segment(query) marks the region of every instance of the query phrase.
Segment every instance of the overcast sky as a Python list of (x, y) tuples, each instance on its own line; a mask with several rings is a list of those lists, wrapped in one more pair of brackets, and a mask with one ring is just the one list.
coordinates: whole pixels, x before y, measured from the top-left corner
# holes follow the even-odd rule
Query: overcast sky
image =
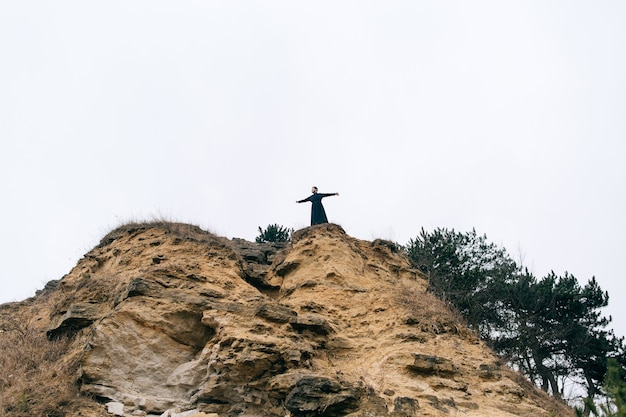
[(624, 267), (626, 224), (626, 3), (622, 1), (257, 1), (121, 1), (89, 2), (81, 1), (7, 1), (0, 3), (0, 255), (0, 303), (25, 299), (50, 280), (60, 278), (111, 229), (127, 221), (163, 219), (192, 223), (226, 237), (256, 238), (258, 227), (274, 223), (298, 229), (309, 225), (310, 204), (294, 204), (309, 195), (311, 186), (341, 195), (323, 200), (330, 220), (358, 239), (383, 238), (405, 243), (423, 228), (447, 227), (464, 232), (474, 228), (521, 260), (538, 276), (569, 271), (583, 284), (594, 275), (611, 297), (612, 326), (619, 335), (626, 335), (626, 304), (618, 299), (626, 290)]

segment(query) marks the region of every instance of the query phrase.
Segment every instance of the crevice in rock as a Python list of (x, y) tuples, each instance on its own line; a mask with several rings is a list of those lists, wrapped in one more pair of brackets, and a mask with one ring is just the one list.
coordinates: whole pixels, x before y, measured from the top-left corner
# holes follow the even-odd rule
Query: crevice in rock
[(280, 289), (280, 287), (268, 281), (267, 276), (269, 270), (274, 263), (279, 263), (285, 256), (285, 251), (292, 245), (287, 242), (276, 242), (256, 243), (247, 241), (242, 239), (234, 238), (232, 241), (233, 246), (239, 253), (241, 257), (242, 267), (242, 278), (257, 289), (262, 293), (269, 296), (275, 295), (276, 291)]

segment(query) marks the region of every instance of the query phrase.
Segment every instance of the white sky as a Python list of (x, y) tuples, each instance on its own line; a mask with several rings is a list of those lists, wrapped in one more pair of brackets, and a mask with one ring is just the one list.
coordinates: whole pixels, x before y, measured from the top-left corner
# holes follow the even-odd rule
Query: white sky
[(594, 275), (611, 297), (612, 326), (619, 335), (626, 335), (626, 304), (618, 300), (626, 290), (624, 267), (626, 148), (626, 1), (272, 1), (122, 1), (88, 2), (78, 1), (6, 1), (0, 3), (0, 234), (0, 302), (26, 299), (50, 280), (60, 278), (111, 229), (127, 221), (161, 218), (192, 223), (224, 236), (253, 240), (259, 228), (274, 222), (297, 229), (308, 225), (310, 205), (294, 203), (310, 194), (311, 185), (342, 195), (323, 200), (330, 220), (343, 226), (350, 235), (364, 239), (383, 238), (405, 243), (424, 228), (448, 227), (463, 232), (475, 229), (523, 260), (537, 276), (568, 271), (584, 283)]

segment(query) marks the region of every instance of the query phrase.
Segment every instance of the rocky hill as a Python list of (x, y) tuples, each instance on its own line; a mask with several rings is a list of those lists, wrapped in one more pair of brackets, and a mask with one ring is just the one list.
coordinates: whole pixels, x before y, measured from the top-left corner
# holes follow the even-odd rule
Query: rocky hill
[(363, 241), (348, 236), (339, 226), (326, 224), (294, 232), (292, 244), (260, 244), (217, 237), (194, 226), (174, 223), (129, 224), (112, 231), (61, 280), (51, 282), (32, 299), (0, 306), (3, 348), (8, 351), (7, 338), (21, 339), (28, 330), (46, 336), (43, 346), (60, 346), (52, 359), (41, 356), (55, 367), (26, 389), (7, 377), (0, 380), (5, 392), (0, 403), (2, 415), (86, 416), (330, 416), (572, 416), (572, 410), (543, 394), (506, 366), (456, 316), (426, 290), (427, 283), (394, 244), (384, 241)]

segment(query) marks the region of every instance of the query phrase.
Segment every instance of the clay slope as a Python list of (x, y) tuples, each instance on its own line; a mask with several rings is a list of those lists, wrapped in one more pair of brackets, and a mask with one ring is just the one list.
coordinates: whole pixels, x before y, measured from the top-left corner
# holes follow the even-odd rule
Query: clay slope
[(461, 325), (457, 317), (426, 291), (426, 283), (391, 242), (358, 240), (349, 236), (337, 225), (322, 225), (295, 232), (292, 244), (259, 244), (216, 237), (190, 225), (161, 223), (123, 226), (105, 237), (69, 274), (27, 303), (3, 308), (29, 317), (29, 322), (46, 332), (51, 340), (71, 338), (67, 361), (76, 365), (76, 377), (82, 393), (95, 399), (93, 405), (117, 415), (131, 415), (306, 416), (569, 416), (567, 408), (556, 409), (547, 398), (506, 368), (474, 334)]

